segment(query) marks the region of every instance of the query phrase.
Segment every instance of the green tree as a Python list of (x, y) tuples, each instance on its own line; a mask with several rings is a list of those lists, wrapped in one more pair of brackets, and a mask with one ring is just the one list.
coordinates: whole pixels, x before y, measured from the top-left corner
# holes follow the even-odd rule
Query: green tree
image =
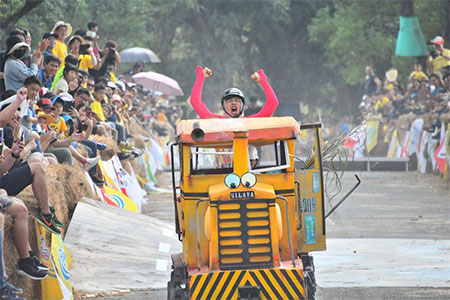
[[(263, 67), (280, 101), (296, 103), (300, 101), (307, 103), (315, 110), (327, 114), (343, 114), (351, 111), (356, 114), (362, 91), (365, 64), (372, 64), (378, 76), (383, 79), (385, 71), (392, 67), (399, 69), (399, 81), (404, 80), (412, 69), (413, 59), (395, 57), (394, 52), (401, 9), (400, 1), (342, 1), (254, 0), (250, 1), (236, 0), (74, 0), (70, 1), (55, 0), (43, 2), (16, 21), (12, 20), (0, 34), (3, 42), (11, 29), (18, 26), (29, 28), (33, 36), (34, 47), (44, 32), (50, 31), (56, 21), (63, 20), (71, 24), (74, 29), (86, 29), (87, 21), (94, 20), (99, 24), (100, 46), (108, 39), (117, 40), (120, 50), (138, 46), (152, 49), (161, 59), (161, 64), (149, 64), (146, 69), (165, 74), (177, 80), (188, 97), (195, 78), (195, 66), (209, 66), (213, 71), (213, 77), (207, 79), (204, 89), (204, 99), (207, 103), (218, 102), (224, 89), (231, 86), (241, 88), (247, 96), (256, 95), (261, 99), (265, 97), (260, 87), (248, 78), (255, 71)], [(418, 16), (426, 38), (430, 39), (436, 35), (448, 36), (448, 3), (444, 0), (414, 1), (414, 12)], [(14, 5), (15, 12), (28, 1), (9, 0), (8, 5)], [(118, 65), (117, 75), (133, 67), (129, 62)], [(6, 17), (4, 9), (2, 17)]]
[[(321, 48), (331, 69), (335, 71), (337, 76), (333, 77), (330, 83), (337, 92), (336, 97), (347, 107), (351, 108), (354, 114), (357, 114), (357, 108), (362, 90), (362, 85), (365, 79), (364, 69), (367, 64), (373, 65), (377, 75), (383, 80), (385, 71), (393, 67), (399, 70), (399, 81), (405, 85), (408, 76), (413, 67), (414, 58), (401, 58), (394, 55), (395, 46), (399, 25), (399, 17), (405, 8), (400, 1), (382, 1), (342, 1), (328, 2), (327, 6), (318, 10), (317, 14), (309, 26), (308, 30), (311, 41)], [(443, 8), (446, 4), (442, 1), (414, 1), (414, 12), (418, 17), (423, 31), (426, 38), (430, 39), (436, 35), (444, 35), (446, 20), (449, 16), (444, 16)], [(343, 96), (340, 91), (344, 91), (348, 96)]]

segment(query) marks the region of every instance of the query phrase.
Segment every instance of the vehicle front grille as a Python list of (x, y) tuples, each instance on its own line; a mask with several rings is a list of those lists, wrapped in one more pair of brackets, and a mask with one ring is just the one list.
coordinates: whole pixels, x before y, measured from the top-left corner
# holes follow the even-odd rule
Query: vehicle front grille
[(219, 267), (224, 270), (237, 269), (266, 268), (273, 267), (270, 228), (269, 207), (274, 205), (274, 199), (252, 199), (250, 200), (233, 200), (217, 201), (218, 215)]

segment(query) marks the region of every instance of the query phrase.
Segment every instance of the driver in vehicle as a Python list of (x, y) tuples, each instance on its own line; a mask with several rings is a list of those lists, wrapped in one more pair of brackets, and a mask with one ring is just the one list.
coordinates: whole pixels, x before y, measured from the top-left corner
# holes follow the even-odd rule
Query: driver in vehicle
[[(214, 114), (208, 109), (202, 100), (202, 90), (204, 79), (212, 75), (212, 71), (206, 67), (202, 69), (202, 66), (197, 66), (197, 78), (193, 87), (190, 99), (193, 108), (202, 119), (211, 118), (235, 118), (244, 117), (244, 113), (245, 97), (242, 91), (236, 88), (230, 88), (224, 91), (221, 100), (221, 104), (224, 111), (223, 115)], [(262, 69), (250, 75), (252, 80), (260, 83), (266, 96), (266, 104), (258, 113), (245, 117), (271, 117), (275, 111), (279, 103), (273, 90), (267, 80), (267, 77)]]

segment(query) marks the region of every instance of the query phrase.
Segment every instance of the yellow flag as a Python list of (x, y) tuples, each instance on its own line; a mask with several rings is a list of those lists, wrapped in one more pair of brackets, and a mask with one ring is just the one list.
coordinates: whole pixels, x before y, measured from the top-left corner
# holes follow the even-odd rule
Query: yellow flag
[(115, 203), (118, 207), (126, 209), (130, 211), (137, 212), (138, 212), (138, 208), (135, 202), (134, 202), (127, 196), (117, 189), (112, 188), (104, 184), (104, 188), (107, 195), (111, 201)]
[(104, 165), (103, 166), (103, 162), (100, 160), (98, 163), (98, 165), (101, 171), (106, 182), (110, 187), (114, 187), (115, 189), (119, 189), (119, 188), (114, 181), (108, 174)]
[(70, 256), (66, 250), (65, 246), (62, 240), (61, 235), (52, 234), (51, 251), (56, 270), (56, 274), (59, 278), (64, 286), (60, 289), (65, 291), (62, 293), (64, 294), (62, 299), (66, 300), (67, 299), (73, 299), (69, 268), (68, 267), (68, 262), (72, 262)]
[(389, 147), (387, 157), (389, 158), (393, 158), (397, 157), (397, 153), (399, 145), (397, 134), (397, 130), (395, 129), (392, 135), (391, 141)]
[(39, 252), (40, 253), (39, 258), (41, 262), (49, 268), (48, 275), (45, 279), (41, 281), (42, 295), (42, 299), (51, 300), (58, 300), (63, 299), (63, 295), (59, 284), (53, 263), (51, 258), (50, 253), (45, 240), (45, 229), (40, 224), (35, 221), (36, 237), (37, 237)]
[(367, 133), (366, 144), (366, 148), (369, 153), (377, 144), (378, 138), (378, 133), (380, 121), (378, 120), (372, 120), (367, 122), (366, 135)]

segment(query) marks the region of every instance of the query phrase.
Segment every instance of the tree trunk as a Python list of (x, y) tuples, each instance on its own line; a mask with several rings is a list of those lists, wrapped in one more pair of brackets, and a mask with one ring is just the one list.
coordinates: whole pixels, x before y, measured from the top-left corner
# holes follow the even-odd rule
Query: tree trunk
[(23, 7), (18, 10), (4, 19), (0, 21), (0, 28), (7, 28), (11, 23), (15, 23), (21, 18), (44, 1), (45, 0), (28, 0), (24, 3)]
[(401, 1), (400, 15), (404, 17), (409, 17), (414, 16), (414, 4), (413, 0), (405, 0)]

